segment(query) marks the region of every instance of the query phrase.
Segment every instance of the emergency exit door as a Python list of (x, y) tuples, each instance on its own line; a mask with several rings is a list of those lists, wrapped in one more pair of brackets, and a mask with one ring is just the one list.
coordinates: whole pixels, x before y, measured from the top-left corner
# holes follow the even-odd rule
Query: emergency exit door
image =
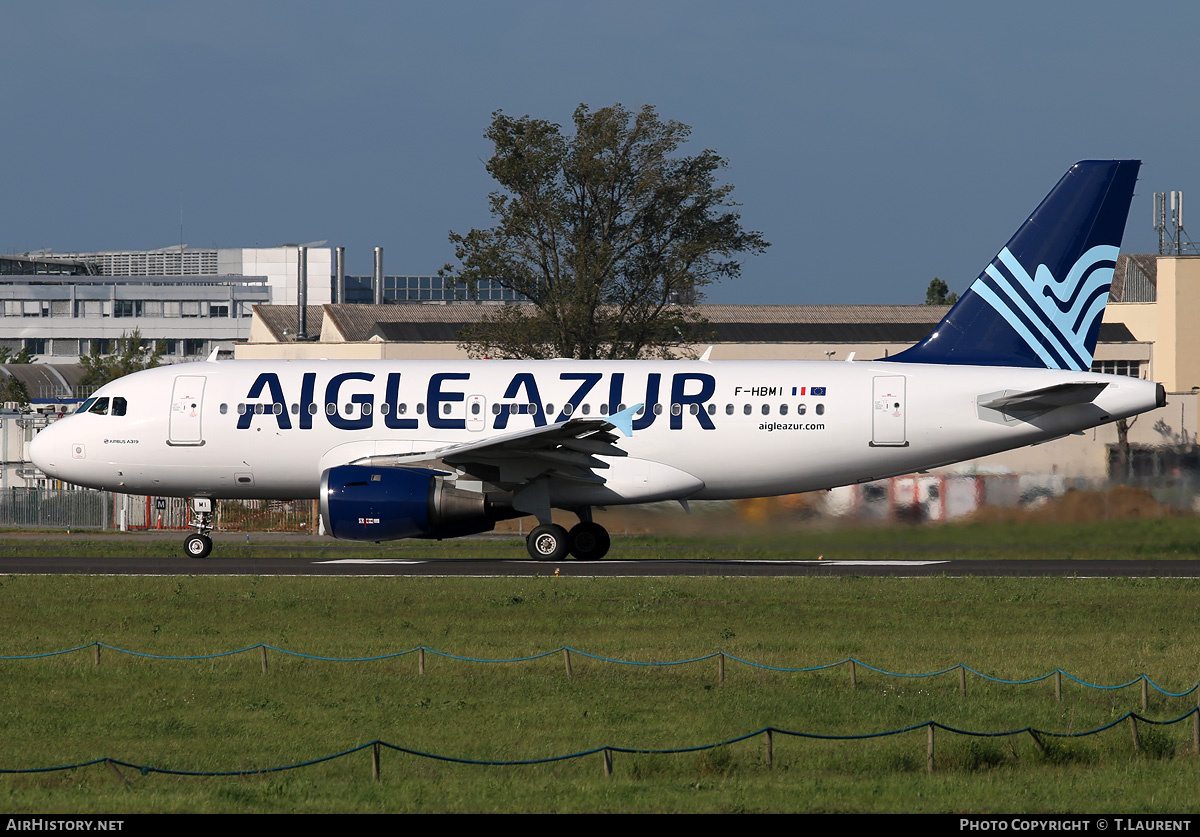
[(202, 401), (206, 380), (205, 376), (176, 376), (173, 388), (169, 421), (169, 433), (168, 444), (173, 445), (204, 445), (201, 425)]
[(905, 376), (878, 376), (873, 378), (872, 439), (870, 445), (875, 446), (907, 446), (905, 410)]

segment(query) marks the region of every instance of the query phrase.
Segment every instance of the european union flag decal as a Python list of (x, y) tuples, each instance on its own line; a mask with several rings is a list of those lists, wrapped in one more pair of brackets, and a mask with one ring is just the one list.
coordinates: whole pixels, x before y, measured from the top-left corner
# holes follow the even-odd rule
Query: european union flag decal
[(826, 396), (826, 387), (821, 386), (819, 387), (811, 387), (810, 392), (812, 396)]

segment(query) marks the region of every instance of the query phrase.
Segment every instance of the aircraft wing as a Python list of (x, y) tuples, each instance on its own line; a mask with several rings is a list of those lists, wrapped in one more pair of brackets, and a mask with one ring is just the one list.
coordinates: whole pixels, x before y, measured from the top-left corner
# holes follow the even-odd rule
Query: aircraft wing
[(1007, 412), (1048, 410), (1078, 404), (1090, 403), (1109, 385), (1104, 382), (1074, 382), (1060, 384), (1035, 390), (1003, 396), (980, 404), (981, 407)]
[(554, 476), (585, 482), (605, 482), (595, 471), (609, 468), (609, 464), (599, 457), (627, 456), (626, 452), (614, 444), (619, 437), (615, 431), (627, 436), (632, 435), (632, 419), (643, 404), (638, 404), (612, 416), (597, 418), (573, 418), (561, 422), (412, 454), (370, 457), (370, 464), (390, 467), (421, 468), (464, 472), (484, 481), (504, 487), (517, 487), (542, 477)]

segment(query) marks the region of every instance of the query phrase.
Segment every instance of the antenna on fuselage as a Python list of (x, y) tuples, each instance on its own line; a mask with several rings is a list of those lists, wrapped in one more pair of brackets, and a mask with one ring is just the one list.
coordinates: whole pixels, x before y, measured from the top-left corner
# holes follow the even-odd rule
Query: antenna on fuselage
[(214, 347), (209, 355), (206, 360), (206, 362), (217, 362), (219, 353), (221, 349), (219, 344)]

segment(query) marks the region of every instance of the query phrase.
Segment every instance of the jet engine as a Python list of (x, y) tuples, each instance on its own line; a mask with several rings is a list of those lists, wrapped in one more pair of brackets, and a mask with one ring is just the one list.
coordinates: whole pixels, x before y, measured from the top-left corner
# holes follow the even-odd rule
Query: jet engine
[(322, 476), (320, 492), (320, 512), (326, 533), (341, 539), (368, 541), (380, 541), (407, 538), (450, 538), (493, 530), (496, 520), (517, 516), (510, 507), (495, 506), (487, 494), (459, 489), (445, 479), (446, 474), (429, 469), (343, 465), (326, 470)]

